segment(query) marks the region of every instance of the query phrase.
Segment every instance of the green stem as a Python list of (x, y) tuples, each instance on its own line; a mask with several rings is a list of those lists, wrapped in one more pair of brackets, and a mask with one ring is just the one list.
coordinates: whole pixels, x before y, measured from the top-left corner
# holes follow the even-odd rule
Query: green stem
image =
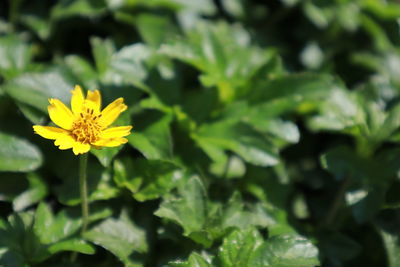
[(341, 183), (340, 187), (332, 204), (325, 219), (325, 226), (330, 227), (333, 223), (336, 217), (343, 202), (344, 197), (347, 190), (351, 184), (351, 181), (347, 176)]
[(82, 224), (81, 233), (83, 234), (86, 230), (88, 224), (89, 210), (88, 200), (87, 193), (87, 169), (88, 153), (85, 153), (80, 156), (79, 176), (80, 184), (81, 203), (82, 211)]

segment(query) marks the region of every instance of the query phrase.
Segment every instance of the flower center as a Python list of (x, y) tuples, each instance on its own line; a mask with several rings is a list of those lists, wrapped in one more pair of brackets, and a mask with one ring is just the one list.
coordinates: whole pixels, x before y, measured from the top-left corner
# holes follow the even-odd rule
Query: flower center
[(80, 113), (80, 117), (75, 120), (73, 124), (71, 133), (75, 140), (81, 143), (86, 144), (90, 144), (96, 142), (99, 138), (101, 130), (101, 126), (99, 125), (98, 120), (102, 115), (94, 115), (94, 110), (87, 108)]

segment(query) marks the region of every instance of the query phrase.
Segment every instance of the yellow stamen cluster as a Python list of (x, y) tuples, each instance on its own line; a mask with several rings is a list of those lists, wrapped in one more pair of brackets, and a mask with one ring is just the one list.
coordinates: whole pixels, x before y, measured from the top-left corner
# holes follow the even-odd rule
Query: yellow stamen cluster
[(101, 131), (101, 127), (97, 121), (103, 114), (95, 115), (93, 109), (86, 108), (79, 114), (80, 116), (73, 124), (71, 133), (75, 140), (84, 144), (88, 144), (93, 143), (99, 140), (100, 135)]

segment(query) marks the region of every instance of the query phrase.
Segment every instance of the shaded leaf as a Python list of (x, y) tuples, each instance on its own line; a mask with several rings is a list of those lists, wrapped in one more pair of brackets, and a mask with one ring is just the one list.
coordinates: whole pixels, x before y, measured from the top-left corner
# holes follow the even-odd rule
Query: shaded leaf
[[(88, 176), (88, 195), (90, 201), (110, 199), (118, 195), (118, 189), (114, 185), (112, 179), (111, 170), (102, 168), (99, 163), (95, 164), (89, 164), (87, 178)], [(72, 206), (80, 204), (80, 195), (78, 173), (78, 168), (70, 169), (66, 173), (62, 173), (60, 178), (64, 180), (63, 184), (55, 189), (57, 193), (57, 197), (60, 202), (66, 205)]]
[(145, 160), (139, 159), (135, 161), (125, 157), (123, 161), (116, 161), (114, 165), (115, 175), (114, 180), (118, 186), (126, 188), (132, 192), (134, 198), (140, 201), (144, 201), (158, 198), (166, 194), (177, 185), (182, 176), (180, 168), (171, 162), (158, 160)]
[(37, 147), (25, 140), (18, 137), (3, 133), (0, 133), (0, 171), (21, 172), (25, 172), (32, 171), (36, 169), (42, 165), (42, 156), (41, 152), (37, 148)]
[(28, 207), (33, 204), (37, 203), (47, 196), (48, 192), (48, 188), (46, 183), (43, 181), (41, 177), (34, 173), (29, 173), (31, 174), (28, 174), (27, 178), (29, 182), (29, 188), (17, 196), (13, 199), (13, 209), (16, 211), (20, 211)]
[(72, 237), (80, 227), (80, 219), (73, 220), (63, 211), (54, 216), (47, 204), (41, 203), (38, 207), (35, 214), (31, 213), (16, 213), (9, 217), (7, 222), (0, 223), (0, 250), (3, 249), (3, 253), (0, 253), (0, 263), (4, 266), (24, 266), (33, 262), (41, 262), (55, 254), (62, 251), (74, 251), (87, 254), (94, 254), (94, 247), (82, 240)]
[[(173, 117), (166, 115), (159, 118), (155, 119), (152, 123), (148, 125), (148, 121), (143, 123), (146, 126), (142, 127), (140, 121), (135, 120), (135, 125), (136, 125), (134, 131), (129, 137), (128, 135), (129, 144), (138, 150), (148, 159), (170, 159), (172, 156), (173, 150), (173, 142), (171, 133), (170, 128), (170, 124)], [(149, 115), (146, 119), (150, 120)]]

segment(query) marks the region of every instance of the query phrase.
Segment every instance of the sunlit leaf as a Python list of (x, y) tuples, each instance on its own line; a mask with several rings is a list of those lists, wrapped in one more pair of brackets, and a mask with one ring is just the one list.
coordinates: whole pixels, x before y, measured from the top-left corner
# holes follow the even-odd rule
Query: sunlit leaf
[(127, 214), (124, 211), (119, 218), (110, 218), (105, 220), (89, 231), (84, 234), (85, 238), (93, 243), (102, 247), (114, 254), (117, 257), (127, 266), (135, 266), (135, 259), (133, 253), (138, 252), (143, 253), (147, 251), (147, 245), (144, 231), (133, 223)]

